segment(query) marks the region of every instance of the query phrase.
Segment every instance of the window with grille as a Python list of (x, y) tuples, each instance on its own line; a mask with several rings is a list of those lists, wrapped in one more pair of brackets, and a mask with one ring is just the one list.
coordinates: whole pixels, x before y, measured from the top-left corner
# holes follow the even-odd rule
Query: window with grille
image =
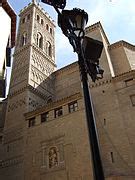
[(41, 114), (41, 123), (46, 122), (48, 120), (49, 116), (49, 112), (44, 112), (46, 113)]
[(72, 102), (68, 104), (69, 112), (70, 113), (74, 112), (78, 110), (78, 105), (77, 101), (73, 101), (75, 102)]
[(35, 126), (35, 117), (29, 119), (29, 123), (28, 126), (31, 127)]
[(58, 107), (60, 108), (55, 109), (54, 113), (55, 111), (55, 118), (56, 118), (63, 115), (63, 112), (62, 107)]

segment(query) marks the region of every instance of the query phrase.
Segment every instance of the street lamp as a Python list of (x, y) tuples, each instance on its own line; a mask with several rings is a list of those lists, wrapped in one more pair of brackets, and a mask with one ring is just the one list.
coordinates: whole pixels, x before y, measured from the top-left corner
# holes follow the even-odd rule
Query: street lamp
[[(70, 43), (73, 47), (74, 53), (75, 51), (78, 55), (78, 61), (80, 73), (82, 84), (84, 97), (86, 116), (88, 131), (89, 138), (90, 142), (91, 156), (92, 154), (93, 171), (94, 179), (97, 180), (105, 180), (104, 175), (101, 158), (100, 157), (100, 153), (99, 149), (98, 138), (95, 120), (92, 105), (90, 92), (88, 86), (88, 79), (87, 74), (89, 74), (90, 75), (93, 82), (103, 77), (103, 72), (104, 72), (99, 66), (99, 59), (101, 55), (103, 47), (103, 43), (101, 42), (85, 36), (85, 34), (84, 30), (88, 20), (88, 16), (86, 12), (83, 10), (76, 8), (72, 10), (62, 10), (62, 12), (59, 11), (58, 8), (65, 9), (59, 3), (59, 8), (57, 3), (63, 0), (40, 0), (45, 3), (48, 1), (51, 3), (46, 3), (51, 5), (54, 7), (58, 14), (58, 24), (62, 31), (65, 36), (68, 37)], [(64, 0), (65, 4), (67, 3)]]

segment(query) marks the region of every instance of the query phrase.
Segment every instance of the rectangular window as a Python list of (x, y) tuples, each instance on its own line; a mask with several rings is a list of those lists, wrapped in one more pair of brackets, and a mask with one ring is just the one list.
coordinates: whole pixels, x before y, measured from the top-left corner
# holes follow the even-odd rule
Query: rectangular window
[(62, 107), (58, 107), (60, 108), (55, 109), (54, 114), (55, 112), (55, 118), (56, 118), (63, 115), (63, 112)]
[(48, 120), (49, 116), (49, 112), (44, 112), (46, 113), (41, 114), (41, 123), (46, 122)]
[(135, 94), (133, 95), (130, 96), (130, 97), (132, 104), (132, 106), (135, 106)]
[(35, 117), (29, 119), (29, 123), (28, 126), (31, 127), (35, 126)]
[(68, 104), (69, 112), (70, 113), (74, 112), (78, 110), (78, 105), (77, 101), (73, 101), (75, 102), (72, 102)]
[(131, 79), (129, 79), (125, 80), (126, 87), (130, 86), (134, 84), (134, 81), (132, 77)]

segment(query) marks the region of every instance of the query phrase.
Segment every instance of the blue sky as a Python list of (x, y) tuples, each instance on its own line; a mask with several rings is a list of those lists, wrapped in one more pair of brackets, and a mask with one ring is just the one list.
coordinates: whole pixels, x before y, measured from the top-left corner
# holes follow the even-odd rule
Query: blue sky
[[(130, 43), (135, 44), (135, 39), (134, 35), (135, 29), (135, 9), (134, 0), (82, 0), (67, 0), (67, 4), (65, 9), (71, 9), (75, 7), (77, 7), (83, 9), (87, 12), (89, 16), (89, 20), (87, 26), (91, 25), (99, 21), (101, 22), (110, 42), (111, 43), (121, 40), (124, 40), (129, 42)], [(68, 40), (62, 33), (59, 27), (56, 27), (56, 61), (58, 68), (62, 67), (76, 60), (77, 58), (75, 54), (74, 54), (71, 46), (68, 41)], [(10, 3), (13, 8), (17, 14), (18, 14), (20, 10), (30, 2), (33, 0), (20, 0), (22, 1), (14, 0), (9, 0)], [(40, 3), (43, 7), (50, 15), (55, 21), (57, 26), (57, 14), (53, 8), (53, 7)]]
[[(89, 16), (89, 20), (87, 26), (89, 26), (99, 21), (101, 22), (107, 36), (111, 44), (119, 40), (123, 40), (127, 41), (132, 44), (135, 44), (135, 9), (134, 0), (80, 0), (67, 0), (67, 4), (65, 9), (72, 9), (76, 7), (79, 8), (83, 9), (87, 12)], [(53, 7), (40, 3), (42, 5), (46, 12), (48, 12), (52, 18), (56, 23), (56, 63), (58, 68), (60, 68), (77, 60), (77, 56), (76, 55), (73, 51), (71, 46), (68, 41), (68, 40), (62, 33), (59, 27), (57, 27), (57, 14), (53, 8)], [(14, 0), (9, 0), (9, 2), (17, 14), (19, 14), (19, 11), (25, 6), (33, 0), (20, 0), (22, 1)], [(10, 78), (10, 70), (8, 70), (8, 75)]]

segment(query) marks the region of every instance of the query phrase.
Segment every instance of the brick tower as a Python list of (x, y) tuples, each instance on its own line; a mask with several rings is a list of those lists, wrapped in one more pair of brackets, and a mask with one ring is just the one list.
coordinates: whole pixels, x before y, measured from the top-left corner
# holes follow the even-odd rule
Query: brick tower
[[(5, 123), (3, 141), (4, 144), (3, 149), (3, 163), (5, 159), (10, 159), (6, 163), (6, 169), (5, 167), (2, 174), (5, 176), (0, 177), (4, 180), (6, 176), (6, 180), (11, 179), (24, 179), (24, 154), (25, 134), (24, 125), (25, 121), (24, 117), (24, 113), (31, 111), (45, 104), (54, 98), (54, 92), (52, 84), (53, 79), (50, 75), (55, 69), (55, 57), (54, 34), (54, 30), (55, 26), (54, 23), (46, 12), (44, 12), (40, 5), (35, 2), (37, 1), (32, 1), (29, 5), (20, 11), (20, 20), (18, 30), (18, 32), (14, 54), (12, 73), (11, 77), (11, 81), (9, 90), (8, 101)], [(14, 163), (14, 168), (12, 168), (12, 172), (10, 169)]]

